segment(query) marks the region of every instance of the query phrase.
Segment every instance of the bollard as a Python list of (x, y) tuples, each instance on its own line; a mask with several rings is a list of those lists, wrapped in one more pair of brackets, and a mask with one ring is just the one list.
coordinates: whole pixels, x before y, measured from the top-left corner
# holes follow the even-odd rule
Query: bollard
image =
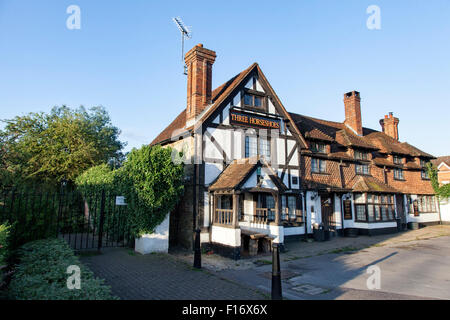
[(279, 245), (276, 243), (273, 244), (272, 257), (272, 287), (271, 294), (272, 300), (282, 300), (281, 274), (280, 269), (279, 249)]
[(196, 229), (195, 232), (194, 254), (194, 268), (196, 268), (201, 269), (201, 255), (200, 236), (200, 229)]

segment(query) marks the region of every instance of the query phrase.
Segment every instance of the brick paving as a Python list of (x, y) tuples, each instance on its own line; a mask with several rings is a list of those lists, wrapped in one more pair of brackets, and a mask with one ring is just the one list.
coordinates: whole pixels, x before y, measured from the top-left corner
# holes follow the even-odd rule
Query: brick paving
[(204, 270), (198, 270), (168, 254), (159, 254), (141, 255), (129, 249), (119, 248), (104, 249), (101, 255), (80, 256), (81, 261), (91, 269), (97, 277), (105, 279), (106, 283), (112, 287), (113, 294), (125, 300), (235, 300), (239, 299), (248, 300), (257, 300), (268, 299), (267, 295), (244, 285), (228, 280), (223, 279)]

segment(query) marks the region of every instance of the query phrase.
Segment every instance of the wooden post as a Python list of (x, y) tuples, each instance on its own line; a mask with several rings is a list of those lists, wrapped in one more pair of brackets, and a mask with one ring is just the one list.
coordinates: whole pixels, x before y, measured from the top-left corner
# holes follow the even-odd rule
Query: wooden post
[(238, 227), (238, 217), (239, 199), (239, 195), (234, 192), (233, 195), (233, 211), (232, 224), (234, 227)]
[(280, 217), (282, 208), (281, 201), (281, 196), (279, 192), (278, 192), (275, 198), (276, 204), (276, 208), (275, 223), (278, 225), (280, 225), (280, 221), (281, 221)]

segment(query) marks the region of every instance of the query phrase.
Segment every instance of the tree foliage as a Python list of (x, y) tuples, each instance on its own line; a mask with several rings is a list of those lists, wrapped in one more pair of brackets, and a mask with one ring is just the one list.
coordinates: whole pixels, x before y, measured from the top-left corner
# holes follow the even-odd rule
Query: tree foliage
[(76, 185), (83, 192), (87, 194), (103, 190), (107, 192), (125, 196), (127, 204), (126, 215), (134, 236), (138, 237), (144, 234), (153, 232), (155, 227), (162, 223), (169, 212), (173, 210), (184, 190), (183, 180), (184, 176), (184, 169), (182, 164), (175, 164), (172, 160), (172, 149), (158, 146), (144, 146), (139, 149), (133, 149), (128, 155), (122, 167), (113, 170), (105, 165), (96, 166), (86, 171), (76, 179)]
[(5, 128), (0, 131), (0, 177), (3, 184), (44, 182), (51, 185), (57, 185), (62, 180), (74, 181), (76, 177), (89, 168), (107, 162), (112, 158), (123, 160), (121, 151), (125, 144), (119, 141), (120, 130), (111, 124), (110, 118), (106, 110), (102, 107), (94, 107), (88, 111), (83, 107), (73, 109), (63, 106), (53, 108), (50, 113), (31, 113), (8, 120), (2, 120), (5, 124)]
[(438, 172), (437, 168), (430, 163), (428, 163), (427, 166), (428, 172), (431, 182), (433, 188), (438, 197), (443, 199), (448, 198), (450, 197), (450, 184), (448, 184), (440, 185), (438, 179)]

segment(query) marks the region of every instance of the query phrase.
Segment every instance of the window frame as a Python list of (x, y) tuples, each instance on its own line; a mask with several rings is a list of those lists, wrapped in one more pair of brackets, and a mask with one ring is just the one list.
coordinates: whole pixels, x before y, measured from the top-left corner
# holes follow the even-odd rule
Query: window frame
[[(365, 196), (364, 201), (357, 202), (355, 198), (354, 204), (355, 218), (355, 222), (366, 223), (379, 223), (394, 222), (396, 221), (395, 198), (394, 194), (386, 194), (364, 193)], [(365, 220), (360, 219), (358, 208), (364, 208)], [(372, 219), (370, 213), (370, 212), (372, 212)]]
[(404, 158), (396, 155), (393, 155), (393, 163), (399, 165), (403, 165), (404, 163)]
[[(359, 163), (355, 164), (355, 173), (358, 175), (370, 175), (370, 168), (369, 164), (364, 164)], [(367, 174), (364, 169), (361, 171), (357, 169), (359, 168), (367, 168)]]
[(354, 150), (354, 157), (356, 160), (360, 160), (367, 161), (369, 160), (369, 152), (358, 150)]
[(437, 212), (436, 197), (433, 195), (417, 195), (416, 202), (417, 200), (417, 206), (418, 210), (417, 210), (419, 214), (424, 214), (435, 213)]
[[(325, 159), (317, 158), (311, 158), (311, 173), (320, 174), (326, 174), (327, 172), (327, 164)], [(317, 162), (317, 166), (313, 165), (313, 164), (316, 160)], [(314, 167), (317, 170), (313, 170)], [(321, 164), (323, 164), (323, 168), (322, 166)]]
[(430, 180), (429, 173), (427, 169), (422, 169), (421, 172), (421, 176), (422, 180)]
[[(393, 171), (393, 176), (395, 180), (404, 181), (405, 181), (404, 174), (404, 170), (401, 168), (394, 168)], [(400, 176), (398, 176), (397, 172), (400, 173)]]
[(324, 143), (313, 141), (314, 142), (310, 142), (310, 148), (312, 152), (326, 154), (327, 152), (326, 144)]
[[(265, 156), (266, 161), (270, 163), (272, 155), (272, 151), (271, 138), (267, 137), (260, 136), (257, 134), (246, 134), (244, 138), (244, 158), (248, 158), (256, 156), (261, 156), (261, 155)], [(262, 145), (267, 146), (267, 154), (262, 154), (261, 150), (265, 149)], [(251, 154), (250, 150), (254, 151)], [(253, 144), (253, 141), (257, 142)], [(266, 141), (266, 144), (262, 143)], [(252, 141), (252, 143), (249, 142)]]
[[(258, 137), (255, 135), (245, 135), (244, 148), (244, 154), (245, 158), (249, 158), (251, 157), (258, 156)], [(250, 148), (252, 147), (249, 147), (254, 145), (250, 143), (251, 139), (252, 141), (254, 140), (255, 141), (254, 148)], [(251, 153), (250, 150), (255, 150), (255, 154)]]

